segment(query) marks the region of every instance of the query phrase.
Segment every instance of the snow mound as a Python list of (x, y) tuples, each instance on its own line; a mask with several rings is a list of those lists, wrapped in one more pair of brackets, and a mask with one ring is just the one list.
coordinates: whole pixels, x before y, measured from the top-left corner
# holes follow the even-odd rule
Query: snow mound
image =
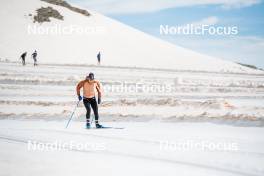
[[(128, 26), (97, 13), (89, 10), (82, 10), (64, 3), (64, 5), (55, 5), (54, 1), (45, 2), (40, 0), (28, 0), (26, 2), (19, 0), (2, 0), (0, 3), (0, 18), (1, 22), (0, 35), (1, 40), (0, 51), (0, 58), (17, 61), (22, 52), (27, 51), (29, 55), (36, 49), (39, 53), (39, 62), (44, 63), (73, 64), (97, 64), (96, 55), (100, 50), (102, 53), (102, 64), (106, 66), (114, 66), (137, 67), (167, 69), (218, 72), (260, 73), (264, 72), (245, 67), (235, 63), (204, 55), (192, 51), (166, 42), (146, 34)], [(38, 9), (49, 7), (59, 12), (63, 19), (50, 18), (50, 22), (37, 23), (33, 21)], [(90, 15), (83, 15), (84, 12)]]

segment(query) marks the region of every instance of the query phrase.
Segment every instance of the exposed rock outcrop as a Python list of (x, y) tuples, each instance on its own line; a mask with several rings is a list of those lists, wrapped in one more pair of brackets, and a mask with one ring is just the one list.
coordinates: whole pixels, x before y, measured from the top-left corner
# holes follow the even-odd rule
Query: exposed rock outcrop
[(36, 10), (37, 11), (37, 15), (34, 16), (34, 23), (36, 22), (41, 23), (46, 22), (50, 22), (50, 19), (51, 17), (54, 18), (61, 20), (63, 20), (63, 16), (56, 10), (51, 7), (42, 7)]
[(81, 9), (76, 7), (71, 6), (70, 4), (63, 0), (40, 0), (51, 4), (52, 4), (61, 6), (69, 9), (75, 12), (82, 14), (86, 16), (90, 16), (90, 13), (86, 10)]

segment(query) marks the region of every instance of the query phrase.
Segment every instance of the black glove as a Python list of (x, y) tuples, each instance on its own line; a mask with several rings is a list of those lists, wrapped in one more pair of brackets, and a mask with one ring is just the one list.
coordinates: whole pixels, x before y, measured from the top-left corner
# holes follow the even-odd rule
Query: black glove
[(78, 98), (80, 102), (82, 100), (82, 96), (79, 95)]
[(101, 104), (101, 97), (98, 97), (98, 104)]

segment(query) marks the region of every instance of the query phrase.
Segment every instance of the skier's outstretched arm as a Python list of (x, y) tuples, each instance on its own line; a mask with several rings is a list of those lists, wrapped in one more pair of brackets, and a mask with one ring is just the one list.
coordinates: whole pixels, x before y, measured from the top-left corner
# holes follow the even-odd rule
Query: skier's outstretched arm
[(98, 96), (101, 97), (102, 93), (101, 89), (101, 85), (99, 81), (96, 81), (96, 89), (98, 93)]
[(80, 94), (80, 90), (83, 86), (84, 85), (84, 81), (82, 81), (78, 83), (76, 87), (76, 91), (79, 101), (83, 100), (82, 99), (81, 95)]
[(98, 93), (98, 104), (102, 103), (101, 102), (101, 98), (102, 94), (101, 86), (99, 81), (97, 81), (96, 84), (96, 89)]

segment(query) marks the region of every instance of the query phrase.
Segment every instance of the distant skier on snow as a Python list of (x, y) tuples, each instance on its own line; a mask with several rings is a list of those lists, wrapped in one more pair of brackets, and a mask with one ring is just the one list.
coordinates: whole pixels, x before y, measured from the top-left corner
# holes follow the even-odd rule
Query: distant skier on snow
[[(94, 113), (95, 119), (96, 128), (103, 128), (103, 126), (99, 124), (99, 118), (98, 109), (98, 105), (99, 104), (101, 103), (101, 89), (100, 82), (94, 79), (94, 75), (93, 73), (89, 73), (85, 80), (81, 81), (77, 84), (76, 90), (78, 97), (79, 101), (83, 100), (83, 102), (87, 112), (86, 113), (86, 127), (88, 130), (91, 126), (90, 118), (91, 106), (92, 108)], [(83, 98), (80, 94), (80, 89), (83, 88)], [(98, 104), (97, 103), (96, 98), (96, 91), (98, 92)]]
[(32, 57), (34, 61), (34, 66), (37, 66), (37, 52), (36, 49), (32, 55)]
[(26, 64), (25, 60), (26, 58), (27, 52), (24, 52), (20, 57), (22, 60), (22, 65), (25, 66)]
[(100, 66), (101, 58), (101, 53), (100, 51), (97, 55), (98, 66), (99, 64)]

